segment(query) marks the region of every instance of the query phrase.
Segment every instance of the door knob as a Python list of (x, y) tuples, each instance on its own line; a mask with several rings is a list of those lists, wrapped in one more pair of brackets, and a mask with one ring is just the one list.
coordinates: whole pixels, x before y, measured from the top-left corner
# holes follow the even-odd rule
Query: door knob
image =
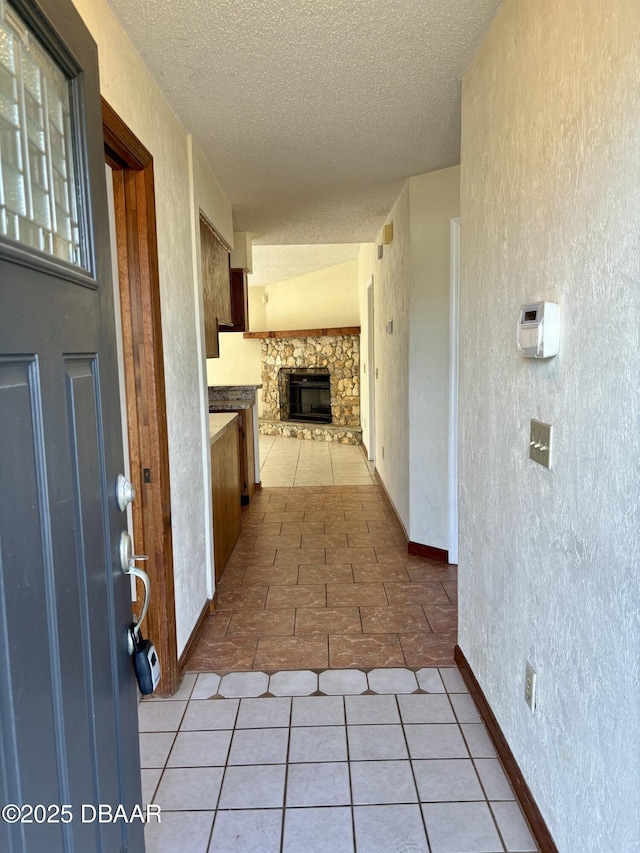
[(130, 503), (134, 501), (136, 496), (135, 489), (133, 485), (123, 474), (119, 474), (116, 483), (116, 496), (117, 504), (120, 510), (124, 511)]
[(145, 561), (149, 559), (147, 555), (139, 555), (133, 554), (133, 550), (131, 538), (127, 531), (122, 531), (120, 538), (119, 551), (121, 568), (124, 573), (130, 573), (131, 569), (135, 568), (135, 562), (140, 561)]

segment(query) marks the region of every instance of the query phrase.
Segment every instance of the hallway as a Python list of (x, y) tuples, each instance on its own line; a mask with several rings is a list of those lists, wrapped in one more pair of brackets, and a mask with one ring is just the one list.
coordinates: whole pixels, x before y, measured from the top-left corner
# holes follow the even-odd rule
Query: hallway
[(256, 494), (243, 514), (241, 535), (219, 583), (217, 605), (185, 667), (189, 671), (268, 670), (310, 668), (452, 666), (456, 632), (456, 567), (409, 555), (403, 534), (377, 485), (266, 488)]
[(241, 536), (220, 581), (216, 608), (188, 662), (181, 689), (172, 699), (144, 701), (140, 707), (141, 755), (144, 799), (162, 806), (163, 823), (146, 829), (148, 853), (344, 853), (387, 853), (396, 849), (428, 853), (498, 853), (537, 850), (482, 721), (452, 660), (457, 633), (456, 568), (407, 554), (407, 541), (359, 448), (261, 436), (264, 487), (243, 512)]

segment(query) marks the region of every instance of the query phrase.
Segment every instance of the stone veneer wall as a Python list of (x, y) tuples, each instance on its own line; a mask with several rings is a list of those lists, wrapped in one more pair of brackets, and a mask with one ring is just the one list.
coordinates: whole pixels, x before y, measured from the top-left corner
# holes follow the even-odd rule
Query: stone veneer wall
[(346, 445), (359, 446), (362, 442), (362, 431), (360, 427), (337, 427), (333, 425), (324, 424), (298, 423), (274, 420), (259, 419), (259, 434), (268, 436), (272, 435), (298, 439), (340, 443)]
[(360, 387), (359, 382), (360, 356), (359, 335), (337, 335), (335, 336), (283, 338), (267, 338), (262, 341), (261, 359), (262, 365), (262, 392), (263, 410), (262, 415), (265, 420), (281, 420), (278, 377), (280, 369), (285, 367), (328, 368), (330, 373), (330, 383), (332, 422), (333, 426), (360, 427)]

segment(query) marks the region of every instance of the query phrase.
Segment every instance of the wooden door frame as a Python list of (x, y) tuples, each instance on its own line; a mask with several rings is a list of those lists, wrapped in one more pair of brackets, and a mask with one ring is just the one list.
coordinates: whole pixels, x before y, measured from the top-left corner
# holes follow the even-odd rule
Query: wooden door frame
[(147, 554), (149, 559), (144, 567), (150, 576), (152, 593), (143, 631), (156, 644), (162, 667), (162, 678), (155, 694), (163, 696), (173, 695), (179, 687), (180, 675), (177, 652), (174, 579), (172, 546), (169, 463), (155, 207), (153, 157), (102, 97), (102, 111), (106, 161), (113, 171), (116, 235), (122, 325), (127, 421), (130, 451), (131, 478), (137, 497), (132, 506), (136, 551)]

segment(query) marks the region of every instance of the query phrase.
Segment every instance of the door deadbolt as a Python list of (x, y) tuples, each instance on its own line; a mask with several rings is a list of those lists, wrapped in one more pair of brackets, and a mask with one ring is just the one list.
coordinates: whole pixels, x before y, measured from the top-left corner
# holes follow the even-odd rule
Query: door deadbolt
[(122, 511), (126, 510), (127, 506), (135, 500), (136, 494), (134, 486), (123, 474), (119, 474), (116, 483), (116, 498), (118, 507)]

